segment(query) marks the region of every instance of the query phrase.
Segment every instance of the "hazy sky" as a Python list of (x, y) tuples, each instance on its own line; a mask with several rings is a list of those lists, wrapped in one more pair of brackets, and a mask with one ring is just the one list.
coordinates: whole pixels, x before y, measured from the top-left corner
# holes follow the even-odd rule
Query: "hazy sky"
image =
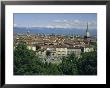
[(14, 26), (25, 27), (54, 27), (58, 28), (56, 27), (61, 28), (85, 28), (87, 24), (88, 21), (89, 27), (91, 29), (96, 29), (97, 25), (97, 14), (93, 13), (15, 13), (14, 16)]

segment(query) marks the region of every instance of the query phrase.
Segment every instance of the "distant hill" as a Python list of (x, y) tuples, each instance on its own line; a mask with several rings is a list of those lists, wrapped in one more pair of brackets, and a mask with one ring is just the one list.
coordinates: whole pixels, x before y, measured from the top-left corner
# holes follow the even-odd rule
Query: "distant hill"
[[(84, 29), (80, 29), (66, 28), (53, 28), (39, 27), (33, 27), (29, 28), (21, 27), (14, 27), (14, 33), (27, 33), (28, 29), (29, 30), (31, 34), (36, 34), (40, 33), (49, 34), (63, 34), (68, 35), (72, 34), (77, 35), (81, 35), (81, 36), (85, 35), (86, 28), (84, 31)], [(97, 30), (96, 29), (92, 29), (90, 30), (89, 31), (91, 36), (96, 36), (97, 34)]]

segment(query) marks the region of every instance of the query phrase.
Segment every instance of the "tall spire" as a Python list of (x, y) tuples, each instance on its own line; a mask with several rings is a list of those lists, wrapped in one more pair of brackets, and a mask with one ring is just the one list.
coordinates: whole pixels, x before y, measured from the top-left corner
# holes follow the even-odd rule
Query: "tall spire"
[(87, 25), (86, 34), (88, 31), (88, 23), (87, 21)]
[(86, 35), (88, 37), (90, 37), (90, 34), (88, 30), (88, 21), (87, 24)]

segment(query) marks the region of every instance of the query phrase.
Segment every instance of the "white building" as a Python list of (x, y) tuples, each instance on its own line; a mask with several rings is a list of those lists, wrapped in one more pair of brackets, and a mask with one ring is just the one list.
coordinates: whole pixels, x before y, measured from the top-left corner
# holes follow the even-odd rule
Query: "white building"
[(36, 51), (36, 46), (34, 45), (29, 45), (26, 47), (30, 50)]
[(60, 57), (68, 55), (67, 54), (67, 48), (56, 48), (56, 53), (57, 57)]
[(90, 52), (94, 51), (94, 48), (92, 47), (84, 47), (84, 52)]
[[(88, 47), (86, 46), (82, 48), (80, 47), (65, 47), (67, 46), (63, 47), (50, 47), (46, 48), (45, 46), (44, 50), (42, 47), (39, 51), (37, 51), (36, 46), (35, 44), (29, 46), (28, 44), (28, 49), (31, 50), (36, 51), (36, 55), (38, 55), (43, 58), (49, 57), (54, 59), (57, 58), (58, 58), (58, 59), (63, 57), (64, 55), (64, 57), (69, 55), (73, 53), (77, 56), (75, 57), (80, 57), (82, 51), (83, 52), (89, 52), (94, 51), (94, 48), (92, 47)], [(48, 57), (46, 54), (48, 50), (50, 53), (50, 54)]]
[(68, 48), (67, 51), (67, 55), (69, 55), (73, 53), (78, 57), (79, 57), (82, 51), (81, 52), (81, 48)]

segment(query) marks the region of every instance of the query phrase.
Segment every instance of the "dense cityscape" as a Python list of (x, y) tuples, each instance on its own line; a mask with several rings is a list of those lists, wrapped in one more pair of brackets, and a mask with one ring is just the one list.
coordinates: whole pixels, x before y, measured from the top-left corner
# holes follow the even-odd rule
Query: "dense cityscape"
[(57, 62), (59, 61), (60, 63), (60, 59), (63, 57), (67, 57), (66, 56), (71, 54), (73, 53), (79, 58), (81, 53), (84, 52), (91, 52), (96, 50), (96, 46), (94, 45), (96, 42), (96, 37), (90, 37), (90, 34), (88, 30), (88, 23), (87, 25), (87, 29), (85, 33), (86, 35), (82, 37), (81, 37), (77, 35), (78, 36), (70, 35), (57, 35), (53, 34), (49, 35), (41, 34), (31, 35), (30, 31), (28, 29), (27, 34), (23, 34), (22, 36), (22, 34), (16, 35), (15, 39), (14, 40), (14, 47), (16, 47), (20, 42), (24, 42), (27, 45), (28, 49), (32, 50), (36, 52), (36, 56), (37, 55), (42, 58), (45, 58), (45, 61), (55, 63), (53, 62)]

